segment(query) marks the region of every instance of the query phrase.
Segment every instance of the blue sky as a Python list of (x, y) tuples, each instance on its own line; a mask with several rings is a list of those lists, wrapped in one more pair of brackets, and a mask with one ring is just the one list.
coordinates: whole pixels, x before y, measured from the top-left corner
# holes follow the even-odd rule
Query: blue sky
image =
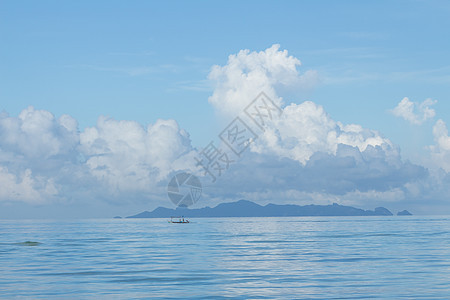
[[(1, 1), (0, 6), (0, 37), (3, 45), (0, 49), (0, 109), (14, 119), (31, 104), (35, 109), (48, 111), (57, 118), (67, 113), (78, 122), (78, 132), (96, 126), (99, 116), (106, 116), (116, 120), (131, 120), (145, 126), (155, 124), (158, 119), (173, 120), (190, 135), (191, 148), (201, 148), (217, 136), (224, 124), (217, 121), (221, 112), (208, 101), (218, 83), (208, 79), (213, 66), (227, 66), (228, 57), (244, 49), (260, 52), (276, 44), (303, 63), (297, 68), (300, 75), (309, 70), (316, 74), (313, 80), (301, 86), (291, 86), (275, 90), (285, 104), (294, 103), (300, 105), (307, 100), (323, 107), (333, 120), (347, 124), (359, 124), (364, 128), (375, 130), (399, 148), (401, 160), (432, 169), (429, 146), (435, 143), (433, 130), (438, 119), (449, 125), (450, 41), (448, 37), (450, 5), (447, 1), (250, 1), (243, 3), (236, 1), (76, 1)], [(437, 100), (430, 107), (434, 112), (433, 116), (416, 125), (390, 112), (406, 97), (417, 106), (427, 99)], [(56, 184), (61, 199), (67, 199), (73, 185)], [(10, 158), (4, 158), (3, 165), (13, 172)], [(17, 169), (17, 181), (26, 168), (27, 163)], [(111, 214), (124, 209), (119, 205), (106, 211)], [(52, 202), (39, 207), (49, 211), (55, 206)], [(12, 209), (20, 202), (3, 201)], [(30, 168), (34, 176), (41, 171)], [(0, 150), (6, 153), (8, 147), (4, 145)], [(45, 173), (46, 181), (53, 177)]]

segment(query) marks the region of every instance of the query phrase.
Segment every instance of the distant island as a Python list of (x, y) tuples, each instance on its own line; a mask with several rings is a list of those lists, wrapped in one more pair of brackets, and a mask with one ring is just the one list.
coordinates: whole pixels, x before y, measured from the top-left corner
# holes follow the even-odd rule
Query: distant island
[(399, 216), (410, 216), (412, 215), (409, 211), (405, 210), (401, 211), (400, 211), (396, 214)]
[(345, 206), (334, 203), (331, 205), (307, 205), (303, 206), (295, 205), (286, 205), (268, 204), (263, 206), (247, 200), (240, 200), (236, 202), (224, 203), (220, 204), (213, 208), (207, 207), (196, 209), (181, 208), (173, 209), (159, 207), (150, 212), (146, 211), (126, 218), (168, 218), (172, 216), (180, 216), (201, 218), (202, 217), (280, 217), (303, 216), (392, 216), (393, 214), (387, 209), (383, 207), (378, 207), (373, 210), (365, 210), (349, 206)]

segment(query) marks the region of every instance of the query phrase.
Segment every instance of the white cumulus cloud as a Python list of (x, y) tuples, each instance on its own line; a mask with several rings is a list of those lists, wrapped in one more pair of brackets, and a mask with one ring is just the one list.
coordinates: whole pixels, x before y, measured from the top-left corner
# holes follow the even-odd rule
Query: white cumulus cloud
[(4, 112), (0, 116), (0, 201), (21, 201), (31, 203), (41, 203), (50, 202), (58, 196), (58, 187), (55, 178), (76, 157), (75, 149), (80, 141), (77, 129), (77, 121), (68, 115), (63, 115), (57, 119), (50, 112), (43, 110), (37, 110), (30, 106), (22, 111), (18, 117), (11, 117)]
[(34, 204), (39, 204), (48, 203), (53, 197), (57, 195), (57, 190), (52, 179), (47, 179), (39, 176), (37, 177), (33, 177), (31, 170), (27, 169), (20, 174), (14, 174), (9, 172), (7, 168), (0, 165), (0, 202), (8, 202), (19, 201)]
[(300, 104), (291, 104), (285, 107), (280, 119), (274, 121), (274, 125), (261, 134), (251, 149), (258, 153), (263, 153), (276, 154), (277, 156), (289, 158), (305, 164), (314, 153), (318, 152), (322, 152), (335, 155), (340, 144), (355, 147), (361, 152), (365, 151), (368, 146), (377, 147), (381, 147), (384, 151), (389, 152), (393, 155), (397, 155), (397, 151), (393, 145), (388, 139), (384, 138), (377, 132), (355, 124), (345, 125), (339, 122), (334, 121), (325, 111), (322, 106), (316, 104), (310, 101), (307, 101)]
[(172, 171), (191, 167), (190, 162), (194, 163), (194, 160), (184, 160), (180, 157), (191, 155), (192, 149), (188, 134), (178, 126), (177, 122), (173, 120), (157, 120), (155, 124), (145, 127), (134, 121), (118, 121), (110, 118), (100, 117), (95, 127), (86, 128), (80, 135), (80, 151), (86, 158), (86, 165), (93, 176), (117, 193), (138, 190), (147, 192), (155, 186), (155, 182), (163, 180)]
[(57, 120), (52, 113), (44, 110), (37, 110), (30, 106), (22, 111), (17, 118), (6, 115), (0, 116), (0, 145), (2, 150), (12, 152), (17, 155), (40, 160), (49, 158), (57, 155), (66, 154), (72, 150), (79, 140), (77, 129), (77, 121), (73, 118), (67, 115), (63, 115)]
[(194, 161), (193, 156), (195, 152), (192, 147), (188, 133), (179, 127), (175, 120), (158, 120), (154, 123), (145, 127), (134, 121), (118, 121), (111, 118), (100, 116), (96, 125), (79, 132), (77, 121), (67, 114), (57, 118), (50, 112), (43, 110), (37, 110), (30, 106), (22, 111), (18, 117), (11, 117), (5, 113), (0, 115), (0, 201), (18, 201), (36, 204), (78, 198), (101, 198), (119, 201), (133, 197), (148, 199), (156, 193), (161, 193), (161, 188), (170, 173), (178, 170), (193, 169)]
[(265, 92), (276, 104), (281, 105), (282, 99), (277, 96), (276, 88), (286, 86), (294, 86), (308, 88), (315, 85), (318, 79), (317, 72), (313, 70), (309, 70), (302, 74), (299, 73), (297, 69), (301, 64), (300, 60), (292, 56), (289, 56), (287, 50), (280, 50), (280, 45), (276, 44), (263, 51), (258, 52), (247, 50), (241, 50), (238, 54), (230, 55), (227, 64), (223, 66), (214, 66), (209, 75), (209, 79), (213, 81), (215, 85), (213, 95), (209, 98), (209, 102), (214, 106), (219, 113), (228, 117), (232, 117), (240, 113), (247, 104), (261, 92)]
[(391, 113), (396, 116), (404, 119), (413, 124), (420, 125), (426, 121), (433, 118), (435, 115), (435, 110), (430, 107), (438, 101), (430, 99), (425, 99), (422, 103), (418, 103), (410, 101), (409, 98), (405, 97), (398, 104), (395, 108), (391, 110)]
[(446, 125), (443, 120), (439, 119), (436, 123), (433, 128), (433, 134), (435, 142), (435, 145), (431, 146), (430, 147), (432, 158), (437, 166), (442, 168), (448, 172), (450, 172), (450, 138), (448, 134), (448, 130)]

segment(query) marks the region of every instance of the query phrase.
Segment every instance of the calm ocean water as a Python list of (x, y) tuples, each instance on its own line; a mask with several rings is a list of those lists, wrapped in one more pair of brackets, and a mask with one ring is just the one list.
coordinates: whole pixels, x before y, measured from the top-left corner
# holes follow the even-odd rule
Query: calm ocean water
[(450, 299), (450, 217), (413, 217), (350, 217), (242, 218), (192, 219), (192, 224), (169, 224), (166, 219), (130, 219), (55, 221), (42, 220), (18, 221), (0, 220), (0, 298), (64, 299), (115, 299), (138, 298), (185, 299), (364, 299), (369, 298), (392, 299)]

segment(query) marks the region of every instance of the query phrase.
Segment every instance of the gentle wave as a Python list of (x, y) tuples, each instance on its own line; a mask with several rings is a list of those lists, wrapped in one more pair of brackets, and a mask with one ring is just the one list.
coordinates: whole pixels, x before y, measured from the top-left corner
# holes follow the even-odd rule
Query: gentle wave
[(107, 299), (139, 298), (172, 299), (377, 299), (446, 299), (450, 293), (450, 219), (445, 217), (306, 217), (290, 218), (240, 218), (198, 219), (187, 225), (168, 224), (166, 219), (137, 219), (62, 221), (0, 221), (0, 298), (57, 298)]

